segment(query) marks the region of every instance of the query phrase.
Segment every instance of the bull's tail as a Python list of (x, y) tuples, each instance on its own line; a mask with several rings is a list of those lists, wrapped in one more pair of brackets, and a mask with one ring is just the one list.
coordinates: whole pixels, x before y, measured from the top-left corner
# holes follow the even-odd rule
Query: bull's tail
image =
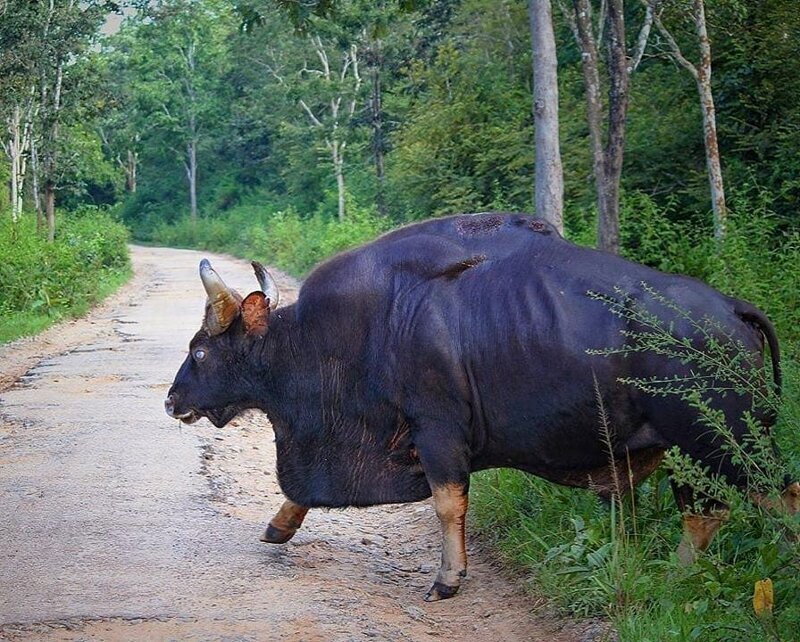
[(778, 339), (773, 325), (766, 315), (762, 311), (750, 304), (738, 300), (736, 307), (736, 313), (740, 318), (757, 326), (765, 338), (770, 350), (773, 373), (773, 380), (775, 385), (776, 393), (780, 398), (782, 390), (782, 373), (780, 363), (780, 351)]

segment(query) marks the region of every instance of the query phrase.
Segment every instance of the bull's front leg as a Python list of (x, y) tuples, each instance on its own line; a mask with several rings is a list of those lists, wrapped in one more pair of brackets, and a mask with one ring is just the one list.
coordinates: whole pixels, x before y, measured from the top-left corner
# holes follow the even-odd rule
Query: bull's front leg
[(466, 576), (467, 562), (465, 539), (465, 524), (468, 505), (468, 484), (456, 483), (449, 483), (438, 486), (433, 485), (432, 492), (435, 510), (440, 522), (442, 537), (442, 558), (440, 570), (433, 585), (424, 598), (427, 601), (435, 601), (452, 597), (457, 593), (462, 578)]
[(302, 524), (305, 517), (309, 509), (299, 505), (287, 499), (276, 514), (270, 521), (264, 533), (260, 538), (261, 541), (269, 543), (281, 544), (290, 540)]

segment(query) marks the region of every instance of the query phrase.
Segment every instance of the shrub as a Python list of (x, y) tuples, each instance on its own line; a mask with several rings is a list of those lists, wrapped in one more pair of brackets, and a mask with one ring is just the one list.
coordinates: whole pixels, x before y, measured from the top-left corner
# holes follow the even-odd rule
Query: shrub
[(320, 213), (305, 218), (291, 207), (276, 212), (268, 206), (240, 205), (217, 217), (197, 220), (194, 224), (186, 218), (173, 224), (159, 226), (152, 237), (164, 245), (199, 248), (227, 252), (247, 258), (257, 259), (285, 270), (297, 276), (303, 276), (318, 262), (338, 252), (370, 240), (388, 229), (390, 222), (377, 216), (373, 211), (350, 204), (346, 220), (340, 221)]
[[(106, 212), (95, 208), (87, 208), (74, 213), (60, 216), (55, 243), (49, 243), (36, 231), (33, 217), (25, 215), (15, 226), (5, 214), (0, 222), (0, 313), (7, 319), (19, 314), (43, 315), (55, 319), (64, 315), (80, 312), (101, 296), (106, 277), (127, 273), (129, 266), (127, 246), (128, 234), (127, 229)], [(3, 336), (15, 334), (4, 331)]]

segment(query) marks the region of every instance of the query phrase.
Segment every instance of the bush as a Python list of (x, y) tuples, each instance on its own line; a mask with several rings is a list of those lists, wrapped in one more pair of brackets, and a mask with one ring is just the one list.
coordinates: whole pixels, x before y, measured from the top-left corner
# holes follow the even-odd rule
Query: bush
[(128, 234), (126, 228), (105, 211), (87, 207), (81, 211), (60, 216), (55, 243), (49, 243), (35, 230), (35, 218), (25, 215), (15, 226), (5, 214), (0, 223), (0, 314), (7, 319), (19, 314), (32, 314), (56, 319), (67, 314), (79, 313), (101, 296), (107, 278), (129, 272), (129, 260), (127, 246)]
[(172, 224), (159, 226), (153, 233), (153, 240), (164, 245), (198, 248), (226, 252), (246, 258), (257, 259), (285, 270), (297, 276), (303, 276), (318, 262), (338, 252), (371, 240), (389, 228), (390, 221), (379, 217), (371, 210), (351, 204), (346, 219), (342, 222), (319, 213), (304, 218), (290, 207), (276, 212), (267, 206), (244, 205), (236, 207), (217, 217), (197, 220), (194, 224), (187, 218)]

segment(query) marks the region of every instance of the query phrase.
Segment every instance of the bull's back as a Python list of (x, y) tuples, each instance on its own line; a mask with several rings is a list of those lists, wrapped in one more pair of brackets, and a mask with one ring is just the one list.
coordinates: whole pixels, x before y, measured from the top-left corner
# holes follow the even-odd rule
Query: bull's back
[[(402, 409), (412, 414), (434, 406), (439, 414), (470, 423), (470, 434), (483, 465), (550, 466), (591, 466), (606, 459), (599, 433), (597, 391), (602, 396), (621, 441), (637, 432), (645, 422), (653, 422), (657, 404), (642, 402), (642, 395), (618, 382), (620, 377), (647, 378), (681, 374), (683, 366), (648, 354), (627, 358), (590, 355), (589, 350), (621, 346), (630, 323), (587, 295), (590, 290), (615, 298), (627, 297), (663, 318), (665, 309), (646, 292), (650, 287), (694, 318), (710, 317), (752, 352), (759, 352), (759, 336), (736, 316), (732, 299), (693, 279), (662, 273), (624, 259), (567, 242), (543, 221), (526, 215), (492, 213), (436, 219), (405, 227), (322, 264), (305, 282), (298, 306), (300, 316), (329, 338), (321, 343), (356, 361), (359, 376), (377, 378), (389, 395), (415, 403)], [(673, 316), (677, 334), (691, 335), (691, 323)], [(694, 414), (670, 412), (670, 420), (690, 424)]]

